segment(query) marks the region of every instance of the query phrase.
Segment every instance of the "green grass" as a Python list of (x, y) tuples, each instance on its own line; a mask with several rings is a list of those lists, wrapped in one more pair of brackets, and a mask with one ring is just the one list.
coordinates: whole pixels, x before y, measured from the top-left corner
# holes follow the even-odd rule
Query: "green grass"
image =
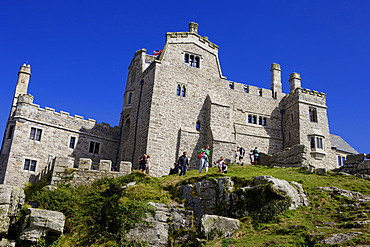
[[(359, 231), (363, 233), (361, 236), (338, 246), (350, 246), (370, 244), (370, 225), (361, 226), (355, 222), (369, 219), (370, 209), (370, 203), (359, 203), (340, 196), (332, 197), (329, 192), (321, 191), (315, 187), (333, 186), (343, 189), (357, 191), (365, 195), (370, 195), (370, 181), (348, 176), (333, 174), (322, 175), (310, 174), (303, 169), (297, 168), (275, 168), (259, 166), (251, 166), (229, 165), (227, 174), (216, 173), (216, 168), (211, 168), (208, 174), (198, 174), (197, 170), (188, 171), (186, 176), (170, 175), (159, 178), (156, 178), (137, 172), (115, 179), (103, 179), (89, 186), (81, 186), (74, 188), (67, 185), (61, 187), (54, 191), (43, 191), (35, 192), (36, 185), (27, 195), (30, 199), (39, 201), (41, 207), (51, 210), (62, 211), (66, 216), (65, 234), (52, 246), (141, 246), (141, 243), (127, 243), (124, 239), (125, 233), (143, 219), (145, 212), (154, 212), (146, 203), (149, 201), (167, 203), (175, 201), (179, 202), (179, 187), (184, 184), (192, 183), (205, 179), (210, 179), (222, 176), (231, 176), (237, 189), (247, 185), (257, 176), (268, 175), (277, 178), (301, 183), (310, 200), (310, 205), (306, 207), (300, 207), (296, 210), (290, 210), (283, 213), (271, 221), (263, 223), (249, 217), (241, 218), (241, 229), (230, 238), (220, 238), (208, 241), (200, 241), (206, 246), (324, 246), (316, 243), (320, 240), (326, 238), (332, 234)], [(134, 180), (138, 185), (125, 189), (121, 187)], [(50, 241), (47, 245), (36, 245), (40, 247), (51, 245)], [(309, 239), (308, 235), (313, 235)]]

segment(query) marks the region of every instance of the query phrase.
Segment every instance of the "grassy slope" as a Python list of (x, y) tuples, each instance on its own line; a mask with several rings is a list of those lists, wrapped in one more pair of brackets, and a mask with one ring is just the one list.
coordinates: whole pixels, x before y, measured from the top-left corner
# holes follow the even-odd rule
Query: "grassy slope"
[[(343, 197), (330, 197), (329, 193), (320, 191), (314, 187), (332, 186), (348, 190), (357, 191), (365, 195), (370, 195), (370, 181), (365, 180), (350, 176), (331, 174), (321, 176), (314, 174), (309, 174), (297, 168), (272, 168), (256, 166), (250, 166), (230, 165), (228, 176), (252, 180), (253, 176), (270, 175), (277, 178), (301, 183), (310, 199), (310, 206), (287, 212), (277, 218), (274, 222), (266, 223), (255, 223), (248, 217), (241, 219), (242, 225), (240, 231), (230, 238), (210, 240), (206, 242), (204, 246), (324, 246), (315, 244), (316, 240), (328, 237), (332, 234), (348, 232), (363, 232), (361, 236), (346, 243), (341, 246), (350, 246), (370, 244), (370, 225), (360, 226), (353, 222), (369, 219), (370, 203), (357, 203)], [(44, 192), (33, 197), (41, 202), (43, 208), (62, 211), (67, 215), (66, 230), (65, 234), (56, 246), (127, 246), (117, 242), (117, 238), (124, 235), (125, 229), (138, 219), (142, 205), (137, 203), (150, 201), (168, 203), (176, 199), (176, 193), (181, 183), (190, 183), (205, 178), (223, 175), (216, 172), (216, 168), (211, 168), (208, 176), (204, 174), (199, 175), (197, 170), (187, 172), (186, 176), (171, 175), (158, 178), (153, 178), (140, 173), (136, 173), (114, 180), (105, 180), (91, 187), (82, 187), (76, 190), (65, 188), (61, 193), (53, 192)], [(138, 209), (137, 216), (130, 218), (117, 218), (117, 209), (123, 212), (134, 205)], [(138, 185), (122, 191), (121, 186), (131, 181), (136, 181)], [(113, 237), (109, 229), (113, 226), (117, 231)], [(307, 235), (316, 234), (311, 241), (307, 241)], [(58, 202), (53, 201), (50, 197), (55, 197)], [(102, 229), (101, 224), (105, 225)]]

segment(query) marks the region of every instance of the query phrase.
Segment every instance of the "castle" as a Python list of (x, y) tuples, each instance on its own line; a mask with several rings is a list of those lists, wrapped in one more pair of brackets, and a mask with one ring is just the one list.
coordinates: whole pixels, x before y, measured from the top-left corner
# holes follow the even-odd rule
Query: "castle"
[(81, 158), (92, 159), (92, 167), (97, 166), (101, 160), (111, 160), (112, 169), (119, 169), (121, 161), (130, 161), (133, 165), (133, 169), (137, 168), (137, 161), (143, 153), (151, 154), (153, 165), (151, 175), (158, 176), (166, 175), (183, 151), (187, 151), (192, 168), (198, 167), (197, 151), (207, 143), (211, 148), (211, 161), (217, 160), (221, 156), (233, 161), (233, 152), (238, 144), (248, 149), (256, 147), (265, 154), (273, 154), (298, 144), (304, 144), (309, 149), (309, 163), (318, 167), (334, 168), (341, 165), (347, 154), (358, 153), (341, 138), (330, 134), (327, 114), (326, 93), (301, 88), (301, 75), (293, 72), (289, 77), (290, 93), (282, 93), (281, 69), (279, 64), (273, 63), (270, 70), (271, 76), (270, 89), (229, 81), (222, 75), (218, 54), (219, 47), (207, 38), (198, 34), (198, 24), (190, 22), (188, 32), (167, 32), (166, 37), (166, 44), (159, 55), (149, 55), (144, 48), (136, 52), (130, 64), (119, 126), (113, 127), (104, 123), (98, 124), (94, 119), (88, 119), (62, 111), (58, 112), (48, 107), (43, 108), (33, 103), (33, 96), (27, 93), (31, 72), (31, 65), (23, 64), (18, 73), (18, 79), (2, 144), (0, 162), (0, 183), (19, 185), (34, 181), (35, 177), (56, 157), (67, 157), (74, 158), (70, 166), (77, 167)]

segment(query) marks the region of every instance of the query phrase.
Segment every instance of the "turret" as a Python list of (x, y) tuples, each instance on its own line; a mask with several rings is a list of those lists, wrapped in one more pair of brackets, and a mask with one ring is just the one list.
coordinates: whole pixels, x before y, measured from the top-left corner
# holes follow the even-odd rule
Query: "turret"
[(290, 92), (294, 91), (297, 88), (301, 87), (301, 78), (299, 73), (295, 73), (295, 72), (291, 74), (290, 75), (290, 80), (289, 78), (290, 86)]
[(280, 64), (274, 63), (272, 64), (271, 65), (271, 70), (270, 68), (271, 74), (271, 84), (270, 86), (273, 93), (275, 96), (275, 93), (281, 93), (282, 91), (281, 75), (281, 71)]
[(189, 25), (189, 32), (192, 33), (198, 33), (198, 24), (193, 22), (190, 22)]
[(31, 76), (31, 69), (30, 65), (23, 64), (20, 68), (19, 72), (18, 73), (18, 78), (14, 94), (13, 100), (12, 107), (15, 107), (17, 103), (19, 94), (20, 95), (27, 94), (29, 81)]

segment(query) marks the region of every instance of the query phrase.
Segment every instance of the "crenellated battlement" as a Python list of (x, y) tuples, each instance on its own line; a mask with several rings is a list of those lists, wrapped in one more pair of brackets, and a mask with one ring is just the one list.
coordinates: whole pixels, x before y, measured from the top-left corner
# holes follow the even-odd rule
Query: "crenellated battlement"
[(46, 121), (55, 120), (57, 119), (63, 121), (73, 122), (74, 125), (78, 125), (86, 127), (102, 129), (107, 129), (111, 128), (115, 130), (119, 130), (119, 127), (117, 126), (112, 127), (110, 124), (103, 122), (99, 123), (94, 119), (90, 118), (86, 119), (82, 116), (78, 115), (72, 115), (68, 112), (64, 111), (57, 112), (54, 108), (46, 107), (42, 108), (39, 104), (34, 104), (33, 101), (34, 97), (30, 94), (24, 94), (20, 95), (19, 94), (17, 107), (22, 108), (22, 106), (27, 106), (29, 109), (29, 111), (24, 110), (16, 111), (16, 117), (28, 117), (27, 114), (35, 114), (40, 120), (43, 119)]
[(210, 48), (215, 49), (219, 49), (219, 46), (218, 46), (209, 40), (207, 36), (200, 36), (199, 34), (192, 32), (169, 32), (166, 34), (166, 38), (188, 38), (195, 37), (201, 42), (208, 45)]

